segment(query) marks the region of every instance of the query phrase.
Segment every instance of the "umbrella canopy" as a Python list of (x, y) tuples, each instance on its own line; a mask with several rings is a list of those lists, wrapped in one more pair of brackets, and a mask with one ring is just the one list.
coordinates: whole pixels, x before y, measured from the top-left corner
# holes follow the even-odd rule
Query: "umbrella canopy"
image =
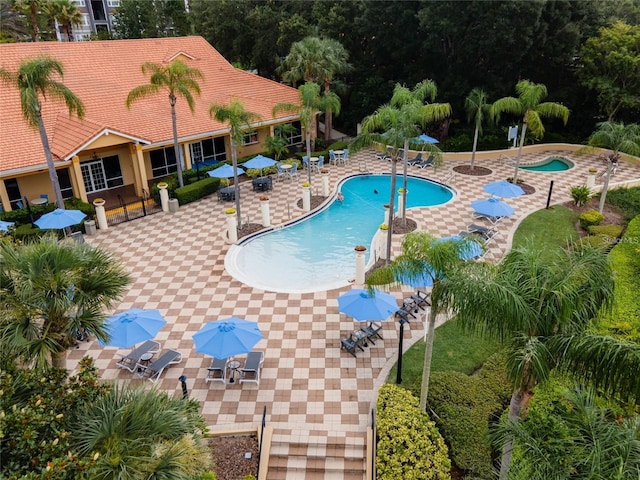
[(166, 323), (166, 321), (158, 310), (148, 310), (133, 308), (126, 311), (107, 318), (105, 322), (110, 339), (107, 343), (98, 342), (103, 346), (110, 346), (124, 348), (128, 348), (136, 344), (153, 338)]
[[(234, 176), (233, 167), (230, 165), (226, 164), (222, 166), (207, 172), (210, 177), (221, 178), (230, 178)], [(245, 174), (244, 170), (240, 167), (237, 167), (238, 175)]]
[(371, 296), (368, 290), (362, 289), (353, 289), (348, 292), (338, 297), (339, 312), (352, 316), (357, 321), (380, 321), (385, 320), (399, 309), (395, 297), (379, 290), (374, 290)]
[(425, 134), (422, 134), (417, 137), (415, 137), (411, 139), (411, 143), (418, 144), (434, 144), (439, 143), (439, 140)]
[(452, 241), (457, 242), (466, 241), (466, 245), (459, 254), (459, 258), (462, 260), (469, 260), (481, 256), (483, 252), (483, 249), (479, 242), (456, 235), (438, 238), (436, 241)]
[(197, 332), (192, 337), (194, 341), (197, 352), (212, 356), (218, 358), (226, 358), (232, 356), (250, 352), (257, 342), (264, 337), (258, 326), (257, 322), (249, 321), (234, 317), (208, 322)]
[(505, 180), (494, 182), (485, 184), (483, 188), (485, 192), (498, 197), (517, 197), (522, 195), (526, 192), (519, 186)]
[(415, 276), (411, 276), (406, 274), (402, 276), (399, 280), (402, 283), (410, 286), (413, 288), (422, 288), (429, 287), (433, 286), (434, 282), (434, 276), (433, 267), (425, 262), (424, 267), (419, 275)]
[(0, 220), (0, 231), (8, 231), (9, 228), (14, 225), (14, 222), (8, 222)]
[(59, 209), (59, 208), (51, 212), (43, 215), (34, 223), (41, 229), (63, 229), (79, 223), (87, 216), (84, 213), (78, 210)]
[(277, 162), (273, 159), (261, 155), (257, 155), (257, 156), (243, 163), (243, 168), (261, 169), (269, 167), (275, 165)]
[(477, 200), (471, 203), (471, 206), (476, 213), (487, 216), (498, 217), (510, 216), (515, 212), (514, 208), (502, 201), (494, 198)]

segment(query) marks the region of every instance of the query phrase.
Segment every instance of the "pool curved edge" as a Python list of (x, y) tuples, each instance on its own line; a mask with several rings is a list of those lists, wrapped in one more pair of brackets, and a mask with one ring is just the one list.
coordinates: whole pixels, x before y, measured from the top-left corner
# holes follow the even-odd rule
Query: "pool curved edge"
[[(332, 290), (356, 284), (354, 278), (315, 284), (311, 287), (294, 289), (285, 287), (281, 288), (263, 284), (251, 277), (251, 273), (244, 271), (237, 267), (237, 258), (243, 246), (257, 238), (275, 231), (293, 226), (325, 211), (336, 201), (336, 193), (345, 182), (354, 177), (372, 175), (371, 173), (356, 173), (344, 177), (337, 182), (332, 192), (321, 205), (299, 217), (281, 224), (269, 226), (244, 238), (236, 244), (231, 245), (224, 259), (225, 270), (233, 278), (248, 286), (268, 292), (298, 294)], [(369, 258), (365, 268), (365, 273), (373, 266), (377, 259), (375, 254), (378, 241), (379, 231), (372, 236), (369, 245)], [(426, 179), (420, 176), (410, 174), (407, 176), (422, 180), (426, 180), (446, 188), (452, 193), (452, 198), (443, 204), (435, 205), (441, 206), (455, 200), (458, 195), (457, 190), (453, 187), (433, 179)], [(407, 211), (416, 208), (432, 208), (432, 206), (425, 206), (421, 207), (407, 207)], [(388, 173), (383, 173), (382, 175), (388, 175)]]
[[(577, 163), (568, 158), (558, 155), (552, 155), (542, 159), (544, 160), (528, 163), (523, 163), (521, 162), (518, 166), (518, 168), (524, 171), (536, 173), (552, 173), (565, 172), (571, 170), (576, 167)], [(555, 160), (557, 160), (563, 163), (569, 168), (566, 169), (544, 171), (546, 170), (534, 170), (529, 167), (540, 167), (546, 165), (550, 163)], [(515, 162), (511, 165), (515, 167)]]

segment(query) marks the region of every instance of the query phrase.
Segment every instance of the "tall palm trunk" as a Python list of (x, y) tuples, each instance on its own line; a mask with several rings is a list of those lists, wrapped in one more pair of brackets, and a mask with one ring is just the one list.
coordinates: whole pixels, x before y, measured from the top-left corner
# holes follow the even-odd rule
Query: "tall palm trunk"
[(521, 135), (519, 148), (515, 164), (513, 180), (513, 184), (517, 184), (517, 180), (519, 168), (519, 165), (521, 157), (524, 144), (527, 127), (527, 123), (526, 118), (523, 122), (523, 125)]
[(388, 226), (387, 235), (386, 256), (385, 265), (389, 264), (391, 260), (391, 253), (392, 241), (395, 198), (396, 180), (397, 164), (398, 156), (396, 152), (396, 155), (392, 156), (391, 188), (389, 206), (389, 211)]
[(40, 137), (44, 151), (50, 179), (53, 188), (57, 206), (61, 209), (65, 208), (57, 174), (50, 149), (47, 135), (40, 111), (40, 106), (38, 106), (38, 126)]
[(402, 194), (403, 200), (403, 206), (401, 214), (402, 216), (403, 226), (406, 226), (406, 209), (407, 187), (407, 169), (408, 151), (409, 143), (407, 138), (404, 142), (403, 165), (403, 190)]
[[(604, 208), (607, 193), (610, 180), (610, 177), (612, 173), (613, 162), (611, 156), (608, 160), (608, 164), (601, 193), (599, 204), (599, 212), (602, 213)], [(615, 152), (614, 155), (618, 155)]]
[(307, 163), (307, 167), (308, 173), (307, 171), (309, 185), (311, 185), (311, 160), (310, 162), (311, 154), (311, 134), (310, 129), (306, 129), (305, 136), (306, 143)]
[(29, 5), (30, 15), (30, 19), (32, 30), (32, 37), (34, 42), (39, 42), (39, 31), (37, 14), (38, 12), (38, 2), (35, 0), (31, 0)]
[(183, 177), (182, 172), (182, 160), (181, 149), (178, 142), (177, 124), (176, 109), (175, 111), (176, 97), (170, 94), (171, 112), (173, 133), (174, 149), (177, 165), (177, 172), (179, 187), (183, 187), (184, 185)]
[(238, 181), (237, 151), (235, 141), (231, 141), (231, 151), (234, 180), (235, 199), (236, 209), (238, 221), (238, 227), (241, 228), (242, 226), (241, 212), (240, 199), (240, 190)]
[(479, 129), (477, 124), (476, 126), (474, 136), (472, 151), (471, 163), (470, 167), (472, 172), (474, 170), (475, 158), (477, 146), (477, 143), (479, 135)]
[[(508, 420), (514, 422), (518, 422), (520, 417), (520, 413), (523, 401), (523, 389), (518, 389), (513, 392), (510, 402), (508, 416)], [(502, 480), (507, 480), (509, 472), (511, 460), (513, 452), (513, 440), (508, 440), (503, 447), (499, 479)]]
[(58, 352), (51, 351), (51, 364), (53, 367), (62, 368), (66, 368), (66, 358), (67, 352), (68, 351), (65, 350)]
[[(325, 113), (325, 122), (324, 135), (324, 139), (327, 143), (331, 140), (332, 126), (332, 111), (328, 109)], [(330, 91), (330, 84), (327, 80), (324, 83), (324, 91), (327, 95)]]
[[(425, 350), (420, 398), (420, 407), (422, 411), (426, 411), (426, 407), (428, 395), (431, 364), (435, 332), (435, 328), (437, 313), (437, 302), (433, 301), (433, 296), (430, 311), (425, 342)], [(434, 288), (436, 288), (437, 280), (434, 280)]]

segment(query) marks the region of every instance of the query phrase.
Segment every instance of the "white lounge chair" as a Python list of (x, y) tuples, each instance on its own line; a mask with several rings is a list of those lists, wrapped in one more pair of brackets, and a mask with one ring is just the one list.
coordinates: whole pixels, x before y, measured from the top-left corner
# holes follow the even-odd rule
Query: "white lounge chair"
[(117, 367), (126, 369), (132, 373), (136, 371), (137, 365), (140, 361), (142, 356), (147, 353), (157, 353), (160, 349), (160, 344), (157, 342), (148, 340), (134, 349), (129, 353), (125, 355), (118, 355), (122, 358), (116, 362)]
[(141, 365), (139, 362), (136, 366), (137, 370), (136, 374), (138, 377), (145, 378), (154, 383), (158, 381), (165, 368), (171, 365), (179, 363), (182, 359), (182, 355), (180, 352), (173, 350), (168, 350), (152, 363), (149, 365)]
[(250, 382), (257, 383), (255, 384), (259, 385), (260, 378), (260, 370), (261, 366), (264, 361), (264, 352), (250, 352), (248, 355), (244, 365), (240, 370), (242, 376), (239, 381), (239, 383)]
[(216, 382), (226, 383), (226, 378), (228, 362), (228, 358), (224, 358), (220, 359), (214, 357), (209, 368), (207, 368), (207, 376), (204, 383)]

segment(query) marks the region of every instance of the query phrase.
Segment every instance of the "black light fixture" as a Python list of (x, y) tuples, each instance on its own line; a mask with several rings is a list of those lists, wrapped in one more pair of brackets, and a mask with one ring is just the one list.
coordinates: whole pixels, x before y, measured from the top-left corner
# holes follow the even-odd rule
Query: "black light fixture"
[(188, 399), (188, 392), (186, 383), (187, 379), (187, 378), (184, 374), (179, 377), (179, 381), (181, 382), (182, 391), (183, 395), (183, 399)]
[(90, 158), (90, 160), (95, 161), (101, 160), (100, 159), (100, 158), (96, 153), (95, 151), (94, 151)]

